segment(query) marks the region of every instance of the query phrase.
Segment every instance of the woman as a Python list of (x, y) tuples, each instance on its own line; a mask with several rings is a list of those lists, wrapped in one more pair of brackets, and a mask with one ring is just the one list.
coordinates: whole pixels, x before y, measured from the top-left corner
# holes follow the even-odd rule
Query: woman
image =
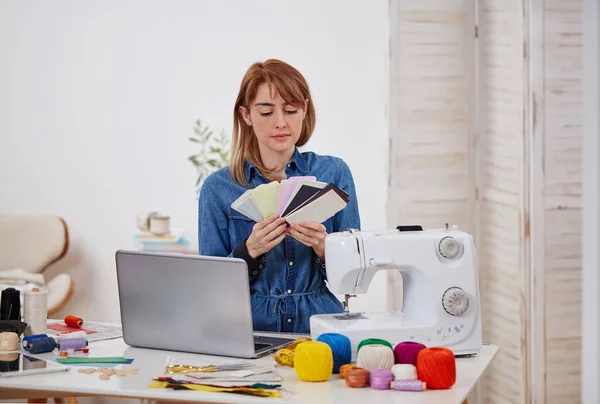
[[(328, 233), (361, 228), (353, 178), (347, 165), (340, 158), (318, 155), (311, 152), (300, 153), (297, 147), (306, 144), (312, 135), (315, 124), (315, 111), (308, 85), (302, 75), (293, 67), (281, 61), (272, 59), (251, 66), (244, 76), (235, 105), (231, 166), (215, 172), (206, 179), (201, 189), (199, 201), (199, 247), (201, 255), (239, 257), (248, 263), (254, 330), (294, 333), (309, 333), (309, 317), (314, 314), (342, 312), (341, 302), (326, 287), (325, 238)], [(279, 181), (293, 176), (316, 176), (318, 181), (335, 184), (349, 194), (349, 203), (345, 208), (323, 223), (304, 223), (287, 226), (284, 219), (274, 216), (257, 223), (229, 207), (245, 190), (274, 181)]]

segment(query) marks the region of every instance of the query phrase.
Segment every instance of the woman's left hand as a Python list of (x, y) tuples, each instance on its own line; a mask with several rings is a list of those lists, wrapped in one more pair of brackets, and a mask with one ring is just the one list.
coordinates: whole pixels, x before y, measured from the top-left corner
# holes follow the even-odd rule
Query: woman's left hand
[(308, 247), (312, 247), (315, 253), (319, 258), (323, 259), (325, 251), (325, 240), (327, 233), (325, 226), (322, 224), (314, 222), (302, 222), (298, 224), (292, 224), (288, 227), (287, 232), (289, 235)]

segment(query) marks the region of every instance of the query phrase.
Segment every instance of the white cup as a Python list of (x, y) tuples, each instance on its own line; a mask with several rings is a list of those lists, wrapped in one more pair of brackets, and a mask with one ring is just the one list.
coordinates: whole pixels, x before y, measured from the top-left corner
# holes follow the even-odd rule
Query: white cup
[(158, 214), (150, 216), (149, 221), (150, 222), (149, 231), (154, 234), (160, 235), (164, 235), (170, 233), (170, 217), (167, 215), (163, 215)]

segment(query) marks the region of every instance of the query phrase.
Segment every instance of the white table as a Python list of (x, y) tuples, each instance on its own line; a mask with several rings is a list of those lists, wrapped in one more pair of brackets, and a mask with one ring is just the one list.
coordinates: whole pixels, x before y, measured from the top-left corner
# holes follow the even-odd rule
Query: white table
[[(166, 351), (135, 348), (126, 345), (121, 338), (90, 343), (90, 356), (123, 356), (127, 358), (134, 358), (134, 362), (126, 367), (136, 367), (140, 369), (139, 374), (122, 377), (113, 376), (108, 380), (100, 380), (98, 373), (90, 374), (79, 373), (80, 366), (72, 366), (69, 372), (33, 375), (12, 378), (0, 379), (0, 398), (5, 399), (44, 397), (93, 396), (106, 396), (160, 400), (217, 403), (253, 403), (265, 401), (276, 403), (346, 403), (459, 404), (463, 402), (487, 368), (499, 349), (494, 345), (485, 345), (478, 356), (467, 358), (457, 358), (457, 382), (450, 390), (428, 390), (424, 392), (405, 392), (389, 390), (381, 391), (369, 388), (349, 388), (337, 373), (326, 382), (316, 383), (299, 381), (293, 368), (281, 367), (280, 372), (283, 378), (284, 398), (265, 398), (226, 393), (219, 393), (164, 389), (152, 389), (147, 387), (151, 380), (163, 374), (167, 356), (174, 356), (179, 360), (185, 360), (194, 363), (214, 362), (217, 357)], [(56, 359), (56, 351), (36, 356), (47, 359)], [(272, 355), (252, 361), (263, 363), (273, 363)]]

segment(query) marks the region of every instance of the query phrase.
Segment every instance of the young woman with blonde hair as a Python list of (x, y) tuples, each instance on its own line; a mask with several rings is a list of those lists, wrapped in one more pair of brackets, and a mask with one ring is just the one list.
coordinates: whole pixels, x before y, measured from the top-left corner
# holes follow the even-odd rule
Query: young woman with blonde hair
[[(231, 166), (217, 171), (208, 177), (201, 188), (199, 202), (199, 247), (201, 255), (239, 257), (248, 263), (254, 330), (296, 333), (309, 333), (309, 317), (314, 314), (342, 312), (342, 304), (326, 287), (325, 238), (328, 233), (361, 228), (354, 183), (350, 169), (340, 158), (299, 151), (298, 147), (305, 145), (312, 135), (316, 120), (315, 109), (307, 82), (295, 68), (279, 60), (272, 59), (251, 65), (243, 78), (234, 108), (234, 121)], [(231, 204), (248, 189), (274, 181), (279, 181), (293, 176), (316, 176), (318, 181), (335, 184), (349, 194), (349, 203), (345, 208), (323, 223), (306, 223), (287, 225), (283, 218), (273, 216), (256, 223), (231, 208)]]

